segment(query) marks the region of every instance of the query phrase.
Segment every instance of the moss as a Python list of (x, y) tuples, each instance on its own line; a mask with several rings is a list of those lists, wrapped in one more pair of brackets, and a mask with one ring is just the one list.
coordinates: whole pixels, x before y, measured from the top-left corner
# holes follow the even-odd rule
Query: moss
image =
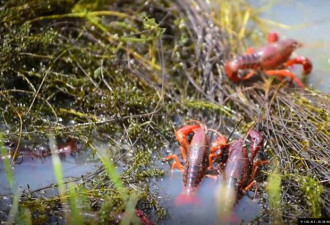
[(212, 103), (208, 101), (200, 100), (185, 100), (184, 104), (187, 108), (196, 109), (201, 109), (209, 111), (209, 110), (213, 110), (217, 112), (221, 113), (226, 116), (230, 118), (232, 118), (234, 113), (235, 112), (228, 107), (226, 106), (220, 106), (222, 105)]
[(302, 177), (300, 180), (300, 187), (303, 192), (304, 192), (306, 205), (307, 204), (308, 205), (310, 209), (310, 213), (313, 218), (318, 218), (322, 217), (321, 208), (321, 196), (324, 192), (324, 188), (316, 178), (311, 178), (313, 177), (305, 176), (307, 177)]

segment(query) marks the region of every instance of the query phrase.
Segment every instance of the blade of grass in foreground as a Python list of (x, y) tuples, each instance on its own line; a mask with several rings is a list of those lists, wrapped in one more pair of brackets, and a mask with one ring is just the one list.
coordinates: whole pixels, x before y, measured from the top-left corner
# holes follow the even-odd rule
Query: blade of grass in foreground
[(109, 158), (105, 156), (100, 156), (100, 154), (98, 154), (105, 168), (108, 175), (112, 181), (115, 187), (119, 192), (124, 201), (127, 201), (128, 199), (128, 194), (126, 189), (120, 177), (117, 172), (115, 167)]
[(76, 224), (78, 225), (83, 224), (83, 218), (82, 218), (80, 210), (78, 206), (78, 199), (77, 192), (76, 192), (74, 184), (70, 183), (69, 184), (70, 203), (71, 215), (70, 221), (71, 219), (70, 224)]
[(0, 133), (0, 142), (1, 154), (3, 161), (5, 170), (7, 175), (7, 179), (12, 193), (15, 193), (14, 177), (12, 168), (10, 162), (10, 153), (7, 152), (4, 146), (2, 135), (2, 133)]
[(133, 194), (135, 195), (131, 195), (126, 205), (124, 217), (122, 219), (120, 223), (120, 225), (125, 225), (133, 223), (134, 224), (140, 224), (138, 219), (135, 213), (135, 209), (137, 202), (139, 198), (139, 194)]
[(53, 167), (55, 176), (58, 186), (58, 188), (60, 196), (64, 195), (65, 191), (63, 173), (62, 174), (61, 162), (59, 156), (57, 152), (57, 145), (55, 139), (56, 138), (52, 135), (50, 135), (49, 138), (49, 142), (51, 150), (52, 156)]
[(28, 225), (32, 225), (32, 216), (30, 211), (27, 207), (24, 212), (25, 224)]
[(62, 171), (61, 162), (59, 156), (57, 152), (57, 146), (55, 138), (55, 136), (51, 134), (49, 136), (49, 143), (52, 155), (53, 168), (56, 180), (57, 181), (59, 194), (62, 205), (62, 209), (63, 207), (65, 221), (68, 221), (69, 216), (66, 209), (68, 205), (67, 200), (65, 197), (65, 190), (64, 179)]
[(8, 218), (6, 224), (7, 225), (15, 224), (15, 219), (18, 212), (19, 201), (21, 192), (19, 191), (17, 191), (13, 197), (13, 202), (11, 208), (9, 212)]
[(139, 224), (138, 219), (135, 215), (135, 211), (136, 203), (138, 200), (138, 196), (140, 195), (133, 195), (129, 198), (128, 192), (123, 183), (118, 173), (117, 172), (116, 168), (112, 162), (111, 162), (110, 158), (106, 156), (102, 156), (96, 151), (103, 164), (108, 175), (112, 181), (116, 189), (117, 189), (126, 205), (125, 210), (125, 215), (123, 219), (120, 224), (122, 225), (126, 224), (130, 224), (132, 222), (135, 224)]
[(6, 225), (10, 225), (15, 223), (15, 218), (17, 214), (18, 210), (19, 201), (20, 197), (20, 191), (15, 188), (15, 184), (13, 172), (10, 161), (10, 157), (7, 157), (9, 153), (7, 152), (4, 146), (2, 135), (2, 133), (0, 133), (0, 143), (1, 155), (3, 159), (4, 167), (7, 175), (7, 179), (12, 193), (13, 193), (13, 202), (9, 212), (8, 218), (6, 224)]

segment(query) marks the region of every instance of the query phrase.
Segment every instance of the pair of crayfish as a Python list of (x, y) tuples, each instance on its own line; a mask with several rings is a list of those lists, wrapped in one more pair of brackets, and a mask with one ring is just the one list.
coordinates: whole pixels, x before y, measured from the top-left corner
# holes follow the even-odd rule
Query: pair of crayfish
[[(249, 154), (247, 149), (243, 145), (243, 139), (236, 140), (231, 144), (229, 144), (226, 137), (220, 134), (210, 146), (210, 151), (209, 149), (206, 126), (202, 124), (195, 124), (193, 125), (187, 125), (176, 131), (176, 137), (180, 145), (181, 153), (186, 163), (184, 166), (181, 164), (177, 155), (171, 155), (166, 158), (169, 159), (173, 159), (175, 160), (172, 166), (172, 170), (176, 168), (183, 171), (183, 190), (176, 200), (176, 205), (180, 205), (192, 203), (199, 203), (199, 200), (195, 196), (199, 185), (206, 174), (207, 169), (213, 170), (213, 160), (223, 157), (225, 151), (227, 157), (220, 168), (224, 177), (225, 182), (235, 190), (237, 195), (249, 190), (254, 185), (256, 185), (255, 178), (258, 166), (267, 163), (267, 161), (255, 160), (255, 158), (260, 149), (263, 142), (263, 138), (259, 132), (252, 130), (248, 133), (252, 141), (252, 146)], [(188, 137), (189, 134), (194, 134), (191, 141), (189, 144)]]
[[(294, 81), (299, 87), (304, 88), (304, 84), (296, 77), (296, 75), (289, 71), (287, 68), (296, 64), (301, 64), (306, 75), (310, 73), (312, 69), (312, 65), (311, 61), (307, 58), (302, 56), (290, 59), (290, 57), (294, 50), (299, 47), (302, 47), (303, 45), (295, 40), (289, 39), (279, 40), (279, 37), (277, 33), (270, 33), (268, 36), (268, 43), (267, 45), (256, 50), (253, 50), (253, 48), (248, 48), (246, 55), (238, 56), (231, 60), (226, 62), (224, 66), (225, 71), (230, 80), (234, 82), (243, 81), (249, 79), (255, 75), (258, 71), (262, 71), (266, 75), (271, 76), (276, 75), (281, 79), (287, 77)], [(251, 70), (248, 74), (242, 77), (240, 75), (241, 70)]]

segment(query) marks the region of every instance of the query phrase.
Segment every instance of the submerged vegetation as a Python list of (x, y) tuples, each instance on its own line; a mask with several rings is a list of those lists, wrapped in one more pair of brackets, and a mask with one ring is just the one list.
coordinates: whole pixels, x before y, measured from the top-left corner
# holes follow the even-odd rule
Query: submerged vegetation
[[(0, 98), (2, 141), (37, 141), (50, 142), (68, 137), (77, 139), (87, 149), (102, 161), (103, 166), (95, 172), (78, 179), (62, 178), (60, 161), (53, 158), (58, 183), (38, 190), (12, 191), (12, 205), (9, 216), (0, 220), (17, 221), (36, 224), (67, 220), (75, 224), (90, 223), (120, 223), (119, 218), (123, 216), (123, 223), (138, 222), (133, 210), (140, 209), (155, 221), (165, 218), (166, 209), (149, 186), (150, 179), (163, 176), (165, 172), (159, 165), (162, 158), (166, 157), (166, 148), (174, 142), (174, 130), (186, 120), (200, 120), (228, 135), (239, 120), (244, 119), (237, 131), (243, 134), (253, 126), (261, 132), (267, 141), (263, 154), (270, 159), (274, 168), (270, 170), (264, 169), (263, 174), (269, 176), (267, 188), (269, 199), (264, 199), (263, 220), (294, 221), (299, 217), (330, 217), (329, 159), (330, 153), (329, 145), (330, 99), (328, 95), (312, 89), (298, 90), (288, 82), (278, 82), (271, 78), (262, 78), (240, 84), (231, 83), (222, 70), (223, 61), (236, 51), (244, 52), (246, 38), (255, 39), (252, 27), (259, 26), (263, 32), (266, 28), (258, 19), (258, 12), (245, 1), (212, 1), (212, 6), (201, 0), (146, 1), (112, 0), (87, 1), (57, 0), (40, 1), (30, 0), (0, 1)], [(45, 197), (43, 191), (57, 187), (61, 195), (51, 198)], [(6, 159), (6, 171), (12, 188), (13, 176)], [(106, 153), (99, 149), (98, 143), (104, 143)], [(265, 185), (261, 184), (261, 191), (265, 192)], [(117, 166), (124, 172), (118, 173)], [(72, 217), (67, 217), (69, 211)]]

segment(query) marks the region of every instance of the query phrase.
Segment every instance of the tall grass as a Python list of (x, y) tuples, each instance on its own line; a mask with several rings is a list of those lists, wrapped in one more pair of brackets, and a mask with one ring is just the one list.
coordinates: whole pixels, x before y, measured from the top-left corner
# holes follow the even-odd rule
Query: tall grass
[(275, 21), (262, 19), (261, 14), (266, 10), (270, 8), (275, 4), (277, 0), (265, 1), (261, 2), (262, 6), (257, 8), (250, 1), (242, 0), (233, 1), (229, 0), (215, 0), (210, 2), (214, 8), (214, 12), (220, 12), (212, 14), (213, 19), (214, 23), (223, 29), (227, 35), (227, 40), (228, 38), (231, 53), (244, 53), (247, 46), (243, 43), (246, 43), (246, 40), (251, 40), (253, 44), (257, 45), (261, 43), (265, 43), (264, 36), (259, 34), (266, 34), (269, 28), (269, 24), (280, 27), (285, 26)]
[(135, 214), (135, 209), (138, 198), (138, 195), (133, 195), (129, 196), (128, 190), (125, 187), (116, 169), (116, 168), (108, 156), (103, 156), (97, 152), (97, 153), (103, 164), (107, 173), (107, 174), (111, 180), (114, 186), (118, 191), (123, 201), (126, 205), (125, 209), (124, 216), (120, 224), (123, 225), (129, 224), (132, 222), (135, 224), (139, 224), (138, 219)]
[(70, 207), (71, 211), (70, 224), (75, 224), (79, 225), (84, 224), (83, 217), (82, 217), (80, 209), (78, 203), (80, 199), (79, 200), (79, 196), (75, 189), (75, 185), (71, 183), (69, 183), (69, 197)]
[(16, 191), (14, 181), (14, 177), (13, 172), (10, 161), (10, 153), (6, 151), (5, 147), (4, 146), (2, 133), (0, 131), (0, 142), (1, 154), (4, 165), (4, 167), (7, 177), (6, 175), (12, 193), (15, 193)]
[(128, 225), (132, 223), (135, 224), (140, 224), (140, 222), (135, 213), (135, 209), (137, 202), (139, 198), (139, 194), (132, 194), (128, 200), (126, 204), (125, 212), (124, 216), (121, 221), (120, 224), (121, 225)]
[(227, 40), (228, 39), (231, 52), (237, 52), (241, 53), (245, 51), (246, 46), (241, 44), (246, 42), (246, 37), (253, 37), (254, 41), (259, 41), (258, 37), (252, 32), (257, 26), (257, 30), (263, 33), (267, 32), (267, 27), (262, 21), (258, 20), (261, 11), (254, 8), (249, 1), (241, 0), (234, 1), (228, 0), (216, 0), (218, 1), (213, 1), (214, 9), (220, 13), (213, 14), (213, 20), (217, 25), (223, 29), (228, 36)]
[(126, 201), (128, 200), (128, 193), (121, 179), (116, 170), (116, 168), (112, 162), (111, 162), (110, 158), (106, 156), (102, 156), (99, 154), (98, 154), (104, 166), (107, 173), (107, 174), (112, 181), (113, 184), (120, 194), (123, 200)]
[(26, 224), (26, 225), (30, 225), (34, 224), (32, 222), (32, 217), (31, 212), (27, 207), (24, 211), (24, 220)]
[[(19, 189), (16, 188), (15, 183), (13, 170), (11, 166), (9, 154), (6, 150), (4, 146), (2, 133), (0, 131), (0, 146), (2, 159), (3, 161), (7, 179), (12, 193), (13, 193), (13, 202), (11, 207), (9, 213), (6, 223), (6, 225), (10, 225), (15, 223), (15, 219), (19, 209), (19, 202), (21, 193)], [(26, 221), (31, 222), (31, 219)]]
[(49, 143), (52, 155), (52, 160), (54, 173), (58, 187), (59, 195), (63, 210), (64, 217), (66, 222), (70, 220), (68, 212), (68, 202), (65, 194), (66, 190), (65, 191), (64, 177), (63, 175), (61, 161), (57, 151), (58, 147), (56, 142), (55, 137), (52, 133), (48, 136), (49, 140)]

